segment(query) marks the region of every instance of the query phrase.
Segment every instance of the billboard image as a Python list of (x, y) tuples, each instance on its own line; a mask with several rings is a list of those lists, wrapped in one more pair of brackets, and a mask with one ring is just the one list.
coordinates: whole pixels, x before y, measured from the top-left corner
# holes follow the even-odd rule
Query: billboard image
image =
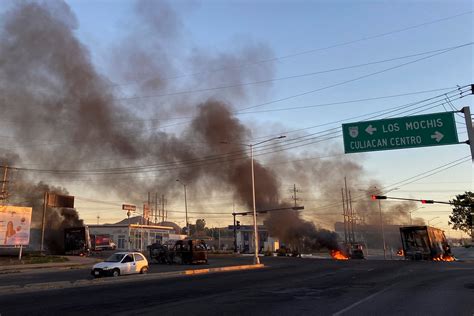
[(11, 246), (28, 245), (29, 243), (32, 208), (30, 207), (4, 206), (0, 206), (0, 246)]

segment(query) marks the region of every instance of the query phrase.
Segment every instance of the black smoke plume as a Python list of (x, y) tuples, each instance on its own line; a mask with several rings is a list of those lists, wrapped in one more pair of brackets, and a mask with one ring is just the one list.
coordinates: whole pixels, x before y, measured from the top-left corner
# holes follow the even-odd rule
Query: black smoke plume
[[(35, 165), (21, 174), (11, 188), (20, 201), (33, 205), (35, 226), (42, 212), (40, 205), (45, 190), (67, 194), (66, 188), (47, 185), (56, 181), (85, 180), (84, 188), (93, 188), (100, 192), (112, 192), (125, 200), (141, 200), (147, 191), (158, 191), (172, 198), (179, 196), (181, 188), (170, 186), (177, 178), (193, 184), (192, 189), (196, 195), (212, 192), (233, 192), (234, 200), (243, 208), (252, 209), (249, 147), (241, 144), (249, 144), (259, 131), (250, 129), (233, 114), (239, 103), (268, 93), (269, 83), (260, 85), (255, 89), (238, 84), (271, 78), (275, 71), (273, 63), (255, 63), (274, 58), (272, 50), (264, 43), (254, 41), (236, 42), (233, 52), (207, 52), (197, 46), (189, 55), (182, 54), (180, 47), (186, 33), (182, 21), (166, 1), (136, 1), (133, 12), (121, 27), (122, 40), (112, 47), (110, 71), (117, 80), (109, 80), (106, 75), (98, 72), (91, 60), (91, 53), (76, 37), (78, 22), (66, 2), (16, 2), (0, 17), (0, 109), (6, 141), (3, 151), (9, 158), (9, 165)], [(288, 202), (282, 193), (281, 177), (320, 193), (314, 197), (338, 196), (344, 175), (356, 181), (365, 178), (361, 165), (348, 157), (336, 157), (328, 160), (315, 160), (310, 164), (294, 162), (272, 168), (255, 160), (256, 198), (257, 208), (261, 210), (288, 206)], [(270, 232), (289, 244), (302, 240), (311, 248), (335, 248), (335, 235), (312, 224), (319, 221), (315, 210), (307, 207), (308, 215), (304, 219), (293, 211), (273, 213), (267, 218)], [(66, 226), (83, 224), (77, 214), (68, 210), (49, 210), (48, 227), (52, 232), (46, 236), (52, 250), (58, 247), (59, 231)], [(332, 145), (308, 151), (274, 155), (267, 162), (309, 157), (315, 154), (335, 152)], [(172, 132), (165, 132), (166, 122), (178, 115), (194, 116), (188, 127)], [(205, 93), (172, 95), (190, 86), (195, 90), (228, 84), (226, 89), (210, 90)], [(325, 211), (334, 212), (334, 221), (341, 212), (337, 206)], [(175, 63), (177, 56), (183, 56), (181, 65)], [(191, 76), (182, 75), (183, 66)], [(143, 175), (157, 175), (152, 179)], [(315, 206), (329, 204), (322, 201)], [(131, 81), (136, 84), (122, 84)]]

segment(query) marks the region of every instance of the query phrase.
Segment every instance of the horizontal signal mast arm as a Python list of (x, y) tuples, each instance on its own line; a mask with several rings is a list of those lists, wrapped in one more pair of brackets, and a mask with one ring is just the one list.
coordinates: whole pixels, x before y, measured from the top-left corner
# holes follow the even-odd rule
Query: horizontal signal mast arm
[[(269, 212), (277, 211), (290, 210), (303, 210), (304, 208), (304, 206), (301, 206), (297, 207), (292, 207), (280, 208), (264, 210), (260, 210), (256, 211), (256, 213), (261, 214)], [(253, 211), (250, 211), (246, 212), (236, 212), (232, 213), (233, 216), (237, 215), (244, 216), (253, 214)]]
[(420, 202), (423, 204), (441, 204), (456, 205), (461, 206), (474, 207), (474, 203), (468, 204), (452, 202), (441, 201), (422, 199), (416, 199), (404, 198), (396, 197), (382, 196), (372, 195), (371, 199), (373, 200), (388, 199), (394, 200), (411, 201)]

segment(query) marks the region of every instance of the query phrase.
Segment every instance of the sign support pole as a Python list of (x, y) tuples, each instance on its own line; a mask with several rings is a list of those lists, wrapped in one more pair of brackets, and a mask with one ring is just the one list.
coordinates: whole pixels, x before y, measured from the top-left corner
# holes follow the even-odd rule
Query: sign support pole
[(467, 129), (468, 139), (468, 143), (470, 147), (472, 161), (474, 162), (474, 133), (472, 121), (471, 116), (470, 109), (468, 106), (464, 107), (463, 107), (461, 111), (464, 115)]
[(41, 239), (40, 250), (41, 254), (43, 254), (44, 248), (44, 242), (45, 224), (45, 220), (47, 207), (48, 201), (48, 192), (45, 192), (44, 196), (43, 213), (42, 220)]
[(20, 262), (22, 258), (22, 252), (23, 244), (20, 245), (19, 253), (19, 257), (18, 258)]
[(130, 220), (130, 211), (127, 211), (128, 223), (128, 251), (132, 250), (131, 249), (131, 237)]

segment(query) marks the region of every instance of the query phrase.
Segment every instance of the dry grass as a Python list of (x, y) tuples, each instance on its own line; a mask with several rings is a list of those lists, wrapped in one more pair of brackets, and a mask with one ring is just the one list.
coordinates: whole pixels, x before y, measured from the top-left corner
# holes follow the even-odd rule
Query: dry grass
[(23, 256), (21, 261), (19, 261), (17, 256), (1, 256), (0, 259), (0, 265), (7, 265), (30, 264), (53, 263), (61, 262), (65, 262), (69, 261), (69, 259), (65, 257), (57, 256), (53, 256), (47, 255), (43, 256), (39, 255), (25, 255), (27, 256)]

